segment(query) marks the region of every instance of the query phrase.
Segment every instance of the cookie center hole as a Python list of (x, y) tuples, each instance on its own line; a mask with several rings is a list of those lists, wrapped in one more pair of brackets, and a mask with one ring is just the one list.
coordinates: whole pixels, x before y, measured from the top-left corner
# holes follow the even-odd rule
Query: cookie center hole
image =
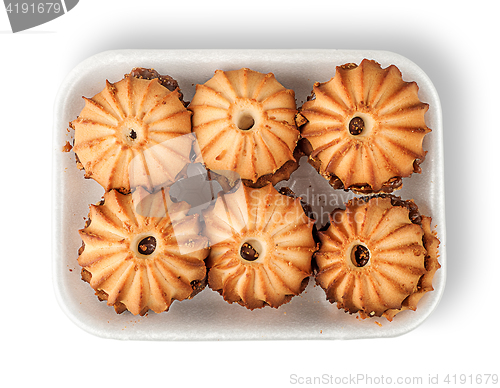
[(370, 257), (370, 254), (369, 249), (362, 245), (357, 245), (355, 246), (354, 246), (351, 252), (351, 259), (353, 264), (357, 267), (363, 267), (367, 265), (369, 261)]
[(249, 130), (254, 126), (255, 122), (254, 118), (249, 114), (245, 113), (246, 114), (241, 115), (238, 120), (237, 122), (237, 126), (239, 129), (244, 131)]
[(138, 252), (144, 255), (149, 255), (153, 253), (155, 251), (156, 247), (156, 241), (155, 237), (151, 236), (148, 236), (141, 240), (138, 245)]
[(260, 255), (259, 248), (260, 248), (260, 244), (256, 241), (249, 241), (244, 243), (243, 243), (240, 249), (240, 254), (241, 258), (247, 261), (254, 261), (258, 259)]
[(350, 134), (356, 136), (356, 135), (360, 135), (365, 129), (365, 125), (364, 120), (360, 117), (355, 117), (350, 121), (349, 126), (349, 130)]
[(128, 137), (132, 140), (136, 140), (137, 138), (137, 133), (134, 129), (130, 128), (129, 129), (129, 133)]

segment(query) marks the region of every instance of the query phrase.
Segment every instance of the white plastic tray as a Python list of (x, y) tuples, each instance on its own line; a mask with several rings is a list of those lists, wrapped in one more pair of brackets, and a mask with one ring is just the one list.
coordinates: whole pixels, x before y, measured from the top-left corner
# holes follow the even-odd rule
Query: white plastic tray
[[(446, 251), (442, 119), (439, 97), (432, 83), (423, 71), (408, 59), (390, 52), (376, 51), (310, 50), (121, 50), (101, 53), (82, 62), (67, 77), (61, 86), (55, 105), (53, 145), (53, 272), (55, 291), (61, 307), (74, 323), (92, 334), (106, 338), (148, 340), (342, 339), (389, 337), (403, 334), (415, 328), (426, 319), (437, 305), (444, 290), (446, 269)], [(404, 199), (414, 199), (422, 214), (431, 216), (441, 244), (439, 249), (441, 268), (434, 277), (434, 291), (426, 294), (420, 302), (417, 310), (399, 313), (391, 323), (382, 318), (361, 320), (339, 309), (326, 300), (324, 291), (311, 279), (306, 291), (278, 309), (267, 308), (250, 311), (238, 305), (226, 303), (219, 294), (207, 288), (191, 300), (174, 303), (168, 312), (159, 314), (150, 312), (144, 318), (127, 313), (117, 315), (113, 308), (98, 300), (90, 286), (81, 280), (77, 258), (81, 240), (77, 231), (84, 227), (89, 204), (97, 203), (103, 196), (103, 189), (93, 180), (84, 179), (83, 173), (76, 168), (74, 152), (62, 152), (64, 144), (73, 142), (73, 132), (69, 130), (68, 123), (77, 117), (84, 105), (82, 96), (91, 97), (102, 90), (107, 78), (111, 83), (119, 80), (134, 67), (153, 67), (161, 74), (168, 74), (177, 79), (187, 101), (192, 99), (196, 83), (203, 83), (213, 76), (215, 69), (229, 70), (247, 67), (264, 73), (273, 72), (279, 82), (295, 91), (298, 107), (310, 96), (314, 81), (326, 82), (335, 75), (335, 66), (350, 62), (358, 63), (364, 58), (374, 59), (384, 67), (394, 64), (402, 71), (404, 81), (416, 81), (419, 86), (419, 98), (431, 106), (425, 118), (432, 132), (425, 137), (424, 148), (429, 152), (422, 166), (422, 173), (403, 180), (403, 189), (394, 193)], [(314, 200), (313, 209), (319, 214), (325, 214), (352, 198), (352, 194), (331, 189), (327, 182), (303, 159), (300, 167), (283, 186), (289, 186), (298, 194)], [(320, 226), (326, 222), (326, 218), (319, 217)]]

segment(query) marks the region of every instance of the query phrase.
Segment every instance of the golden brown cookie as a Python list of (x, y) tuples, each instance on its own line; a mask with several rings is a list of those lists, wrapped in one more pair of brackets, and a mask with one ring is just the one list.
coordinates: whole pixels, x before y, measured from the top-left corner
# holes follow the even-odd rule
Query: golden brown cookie
[(85, 169), (85, 177), (95, 179), (106, 191), (115, 189), (128, 194), (134, 187), (142, 186), (151, 191), (155, 188), (171, 185), (189, 162), (193, 138), (187, 135), (191, 133), (191, 112), (185, 108), (179, 88), (172, 91), (162, 85), (159, 78), (148, 79), (140, 78), (128, 74), (120, 81), (113, 84), (107, 81), (104, 90), (91, 98), (85, 98), (85, 106), (77, 118), (70, 123), (75, 132), (74, 148), (80, 168)]
[(296, 107), (295, 96), (293, 90), (287, 89), (277, 81), (272, 73), (265, 74), (243, 68), (239, 70), (227, 71), (217, 70), (212, 78), (204, 84), (196, 86), (196, 92), (189, 106), (193, 113), (193, 131), (197, 137), (200, 153), (199, 161), (203, 161), (207, 169), (214, 171), (220, 170), (233, 171), (239, 174), (245, 184), (254, 187), (261, 187), (270, 182), (274, 184), (279, 180), (286, 179), (299, 166), (293, 154), (300, 134), (295, 125)]
[(207, 262), (209, 287), (217, 291), (230, 303), (236, 302), (250, 309), (261, 308), (267, 305), (277, 308), (305, 289), (312, 271), (311, 266), (311, 257), (316, 248), (312, 233), (313, 222), (305, 215), (299, 199), (280, 194), (270, 184), (260, 189), (254, 189), (241, 185), (235, 192), (219, 196), (214, 207), (205, 213), (206, 234), (210, 240), (211, 252)]
[(420, 216), (418, 209), (412, 201), (403, 201), (398, 197), (384, 195), (368, 198), (354, 199), (347, 203), (346, 209), (332, 212), (328, 229), (319, 233), (321, 247), (315, 255), (318, 270), (316, 276), (317, 283), (325, 290), (327, 299), (339, 308), (351, 313), (359, 312), (361, 317), (385, 315), (389, 320), (402, 309), (415, 309), (418, 301), (424, 293), (432, 290), (432, 279), (439, 265), (437, 261), (437, 246), (439, 242), (430, 231), (430, 218)]
[(300, 115), (301, 122), (305, 122), (300, 129), (302, 137), (307, 140), (304, 149), (310, 158), (310, 162), (322, 176), (326, 178), (334, 188), (345, 188), (360, 193), (390, 192), (401, 187), (403, 178), (421, 170), (419, 166), (427, 155), (422, 146), (423, 138), (430, 130), (426, 125), (424, 116), (429, 104), (421, 102), (418, 96), (418, 85), (414, 82), (405, 82), (398, 68), (393, 65), (383, 69), (377, 62), (365, 59), (359, 65), (349, 64), (338, 66), (334, 77), (328, 82), (314, 84), (312, 98), (301, 106)]
[(82, 268), (82, 276), (94, 289), (100, 300), (107, 300), (107, 304), (114, 307), (118, 313), (128, 310), (135, 315), (144, 315), (149, 309), (157, 313), (168, 310), (174, 300), (182, 300), (192, 297), (205, 286), (206, 269), (204, 260), (208, 254), (208, 240), (200, 234), (201, 228), (198, 215), (186, 216), (190, 206), (184, 202), (172, 203), (168, 196), (168, 191), (163, 190), (154, 195), (148, 195), (143, 189), (139, 189), (133, 194), (124, 195), (114, 190), (105, 193), (103, 203), (90, 206), (89, 220), (85, 228), (79, 231), (84, 244), (79, 253), (78, 262)]

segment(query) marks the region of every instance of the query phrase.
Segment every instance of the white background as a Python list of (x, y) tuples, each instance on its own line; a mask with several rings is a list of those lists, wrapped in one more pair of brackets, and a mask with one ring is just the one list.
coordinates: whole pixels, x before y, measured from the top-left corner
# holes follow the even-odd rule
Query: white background
[[(494, 1), (457, 2), (345, 1), (341, 2), (313, 1), (254, 1), (250, 3), (195, 1), (189, 2), (82, 0), (70, 13), (46, 24), (12, 35), (5, 10), (0, 9), (0, 145), (2, 222), (0, 271), (2, 353), (8, 357), (2, 363), (0, 378), (1, 386), (117, 386), (202, 386), (275, 387), (302, 386), (292, 375), (302, 378), (326, 375), (338, 377), (361, 374), (379, 378), (422, 376), (424, 383), (437, 374), (443, 387), (445, 375), (471, 375), (500, 373), (497, 353), (489, 353), (499, 345), (498, 273), (500, 269), (499, 191), (500, 122), (498, 118), (500, 81), (498, 73), (500, 28)], [(448, 273), (445, 293), (436, 311), (417, 329), (398, 338), (349, 341), (131, 342), (97, 338), (81, 330), (66, 317), (55, 300), (51, 275), (51, 177), (53, 104), (60, 82), (73, 67), (88, 57), (105, 50), (130, 48), (170, 49), (183, 48), (307, 48), (378, 49), (396, 52), (415, 62), (430, 76), (441, 98), (444, 119)]]

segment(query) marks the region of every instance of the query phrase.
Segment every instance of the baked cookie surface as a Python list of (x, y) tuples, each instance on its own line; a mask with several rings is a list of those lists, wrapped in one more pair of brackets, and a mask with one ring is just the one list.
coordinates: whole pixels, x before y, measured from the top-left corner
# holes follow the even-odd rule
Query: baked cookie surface
[(285, 173), (281, 179), (287, 179), (292, 171), (298, 167), (293, 154), (299, 137), (295, 122), (295, 116), (297, 112), (294, 92), (280, 84), (272, 73), (264, 74), (245, 68), (238, 70), (227, 71), (217, 70), (212, 78), (204, 84), (196, 85), (196, 92), (189, 106), (193, 113), (193, 131), (196, 135), (202, 160), (209, 170), (224, 170), (237, 172), (245, 184), (255, 187), (262, 187), (269, 182), (276, 183), (273, 177), (276, 172)]
[(128, 309), (134, 315), (144, 315), (149, 309), (157, 313), (168, 310), (174, 300), (182, 300), (192, 297), (205, 286), (206, 269), (204, 260), (208, 253), (208, 240), (200, 234), (201, 228), (198, 215), (186, 216), (190, 206), (184, 202), (170, 203), (167, 210), (165, 204), (168, 199), (168, 192), (163, 190), (153, 196), (140, 189), (133, 194), (125, 195), (113, 190), (106, 193), (102, 203), (90, 206), (89, 220), (85, 228), (79, 231), (83, 244), (79, 253), (78, 262), (82, 268), (82, 277), (95, 291), (100, 300), (106, 300), (108, 305), (113, 306), (118, 314)]
[(359, 65), (349, 64), (338, 66), (334, 77), (328, 82), (314, 84), (312, 99), (303, 104), (300, 110), (301, 122), (301, 136), (308, 141), (305, 152), (309, 155), (311, 164), (327, 179), (334, 188), (348, 189), (360, 193), (390, 192), (401, 187), (403, 178), (421, 170), (419, 166), (427, 155), (422, 146), (424, 136), (431, 131), (426, 124), (424, 115), (428, 108), (428, 104), (421, 102), (418, 96), (418, 85), (414, 82), (405, 82), (398, 68), (393, 65), (383, 69), (377, 62), (365, 59)]
[(315, 277), (318, 284), (325, 290), (327, 299), (339, 308), (351, 313), (360, 313), (361, 317), (385, 315), (389, 320), (402, 309), (415, 309), (418, 301), (425, 292), (432, 290), (432, 279), (439, 265), (437, 261), (437, 246), (439, 242), (430, 230), (430, 218), (419, 215), (417, 206), (411, 201), (403, 201), (397, 197), (384, 195), (360, 199), (353, 199), (347, 204), (346, 209), (332, 212), (328, 229), (319, 233), (322, 247), (314, 254), (318, 269)]
[(85, 106), (77, 118), (69, 124), (75, 131), (74, 148), (80, 168), (85, 169), (85, 177), (94, 179), (107, 191), (115, 189), (127, 194), (136, 186), (142, 186), (151, 191), (155, 187), (170, 185), (188, 163), (192, 146), (192, 139), (187, 136), (191, 131), (191, 112), (185, 108), (179, 89), (170, 90), (162, 84), (160, 78), (147, 79), (137, 78), (140, 74), (136, 76), (127, 74), (125, 78), (115, 83), (106, 82), (104, 90), (91, 98), (85, 98)]
[(312, 273), (311, 258), (316, 246), (312, 233), (313, 222), (305, 215), (299, 200), (280, 194), (270, 184), (257, 190), (241, 185), (235, 192), (221, 196), (217, 200), (214, 207), (204, 214), (205, 231), (210, 241), (211, 251), (207, 261), (209, 287), (217, 291), (230, 303), (235, 302), (250, 309), (261, 308), (267, 305), (275, 308), (289, 301), (292, 297), (301, 293), (307, 285), (309, 277)]

